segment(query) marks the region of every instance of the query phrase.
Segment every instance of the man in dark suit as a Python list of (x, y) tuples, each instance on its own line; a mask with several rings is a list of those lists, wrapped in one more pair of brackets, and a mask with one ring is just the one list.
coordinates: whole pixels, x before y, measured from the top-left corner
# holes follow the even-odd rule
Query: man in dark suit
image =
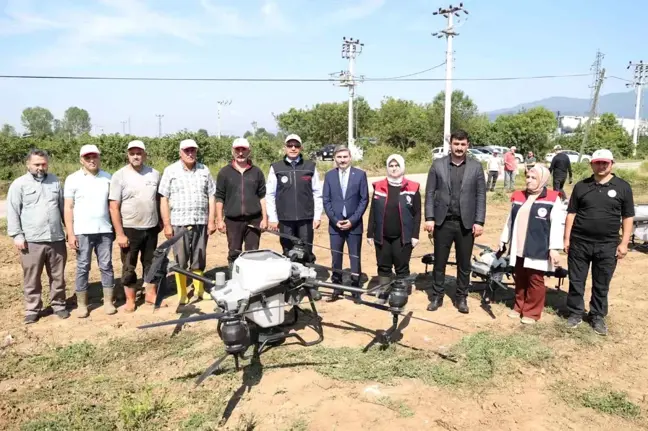
[(455, 305), (460, 313), (468, 313), (467, 297), (471, 270), (471, 259), (474, 239), (482, 234), (486, 213), (486, 187), (483, 169), (480, 162), (472, 158), (468, 158), (469, 138), (465, 131), (459, 130), (452, 134), (450, 140), (450, 154), (434, 161), (428, 173), (425, 202), (425, 230), (434, 235), (434, 290), (428, 310), (433, 312), (443, 305), (445, 272), (452, 244), (454, 243), (457, 266), (457, 290)]
[[(332, 250), (332, 267), (337, 270), (341, 270), (343, 258), (342, 252), (346, 241), (350, 256), (351, 271), (357, 275), (352, 276), (353, 286), (359, 287), (361, 268), (360, 258), (363, 228), (363, 217), (368, 205), (368, 184), (367, 177), (364, 171), (351, 166), (351, 155), (349, 149), (343, 145), (337, 145), (334, 150), (334, 159), (337, 167), (326, 173), (322, 196), (324, 210), (329, 220), (330, 245)], [(332, 277), (332, 283), (342, 283), (342, 273), (334, 271)], [(331, 300), (336, 300), (341, 292), (334, 291)]]

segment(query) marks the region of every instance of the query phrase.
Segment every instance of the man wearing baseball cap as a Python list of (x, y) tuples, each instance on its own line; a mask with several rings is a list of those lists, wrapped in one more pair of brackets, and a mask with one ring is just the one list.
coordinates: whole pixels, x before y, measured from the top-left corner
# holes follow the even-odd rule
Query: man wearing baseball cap
[(219, 232), (227, 234), (228, 246), (228, 263), (231, 271), (233, 262), (239, 255), (245, 243), (245, 250), (258, 250), (260, 242), (260, 230), (248, 227), (252, 225), (263, 229), (267, 229), (267, 218), (265, 198), (266, 190), (265, 177), (263, 173), (257, 166), (253, 165), (250, 158), (251, 150), (249, 141), (244, 138), (238, 138), (233, 141), (232, 148), (232, 154), (233, 160), (219, 171), (216, 182), (216, 213), (217, 225)]
[(146, 148), (144, 143), (138, 139), (129, 143), (127, 147), (128, 164), (114, 173), (112, 177), (109, 197), (111, 218), (120, 250), (122, 266), (122, 279), (126, 300), (124, 311), (133, 312), (136, 308), (136, 286), (138, 277), (136, 271), (139, 256), (141, 261), (145, 288), (145, 303), (154, 304), (156, 297), (155, 285), (146, 282), (146, 276), (149, 271), (157, 244), (160, 230), (159, 215), (159, 200), (157, 196), (157, 190), (160, 180), (160, 173), (146, 164)]
[[(216, 231), (215, 214), (216, 201), (215, 200), (216, 184), (207, 166), (197, 161), (198, 146), (193, 139), (184, 139), (179, 146), (179, 160), (166, 168), (161, 177), (158, 192), (160, 196), (160, 215), (163, 222), (165, 238), (169, 239), (183, 229), (187, 230), (186, 234), (173, 246), (176, 262), (183, 269), (190, 267), (191, 271), (202, 276), (206, 266), (206, 249), (208, 237)], [(175, 277), (179, 303), (181, 307), (188, 304), (187, 285), (187, 276), (175, 272)], [(202, 299), (205, 292), (203, 282), (193, 280), (194, 297)]]
[(64, 215), (67, 232), (67, 241), (70, 248), (76, 251), (76, 275), (77, 317), (82, 318), (88, 317), (88, 281), (93, 251), (97, 257), (97, 262), (100, 272), (104, 298), (104, 310), (107, 315), (115, 314), (117, 311), (113, 304), (114, 294), (114, 276), (112, 258), (114, 235), (110, 217), (108, 200), (110, 188), (111, 175), (100, 169), (100, 150), (94, 145), (83, 145), (80, 150), (80, 158), (81, 168), (66, 178), (64, 188)]
[[(609, 150), (603, 149), (593, 152), (591, 164), (593, 175), (575, 184), (569, 203), (564, 236), (564, 247), (568, 255), (569, 289), (567, 301), (567, 308), (570, 314), (567, 323), (568, 328), (575, 328), (581, 323), (584, 311), (584, 301), (585, 285), (590, 265), (592, 269), (592, 291), (588, 319), (595, 332), (606, 336), (608, 331), (604, 319), (608, 312), (608, 298), (609, 286), (618, 262), (626, 256), (633, 227), (634, 209), (633, 193), (630, 184), (612, 173), (614, 158)], [(620, 228), (623, 234), (619, 239)]]
[[(291, 134), (286, 137), (284, 148), (285, 156), (282, 160), (272, 164), (268, 175), (266, 187), (266, 201), (270, 229), (299, 238), (308, 244), (312, 244), (314, 235), (314, 229), (319, 228), (321, 215), (323, 210), (322, 195), (322, 189), (316, 165), (313, 161), (305, 160), (301, 154), (302, 146), (302, 139), (297, 134)], [(294, 246), (293, 241), (282, 237), (280, 241), (285, 255), (288, 255)], [(312, 292), (316, 300), (322, 298), (314, 288)], [(312, 246), (307, 245), (307, 250), (313, 259)]]

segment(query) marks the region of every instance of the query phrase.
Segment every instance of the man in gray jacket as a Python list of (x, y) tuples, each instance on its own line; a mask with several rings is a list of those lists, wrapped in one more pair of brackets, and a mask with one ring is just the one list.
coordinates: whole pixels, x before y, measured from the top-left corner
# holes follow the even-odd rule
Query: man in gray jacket
[(29, 153), (26, 162), (28, 172), (14, 181), (10, 186), (7, 198), (7, 231), (20, 255), (24, 278), (25, 324), (35, 323), (39, 319), (42, 308), (41, 291), (42, 293), (41, 275), (45, 266), (50, 282), (50, 302), (55, 315), (64, 319), (70, 316), (65, 304), (66, 298), (64, 273), (67, 255), (63, 225), (63, 192), (58, 177), (48, 172), (48, 154), (44, 151), (35, 149)]
[(432, 234), (434, 239), (434, 292), (427, 310), (434, 311), (442, 306), (445, 289), (445, 271), (452, 244), (454, 244), (457, 264), (457, 288), (455, 305), (460, 313), (468, 313), (467, 297), (471, 270), (471, 259), (474, 239), (482, 234), (486, 213), (486, 187), (483, 169), (480, 162), (472, 158), (467, 157), (469, 145), (469, 137), (465, 131), (460, 130), (452, 133), (450, 145), (451, 154), (434, 161), (428, 174), (425, 201), (425, 230)]

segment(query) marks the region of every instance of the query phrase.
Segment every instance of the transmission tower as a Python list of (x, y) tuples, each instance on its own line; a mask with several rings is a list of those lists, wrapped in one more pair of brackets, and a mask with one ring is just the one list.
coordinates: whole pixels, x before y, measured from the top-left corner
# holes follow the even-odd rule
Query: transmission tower
[(126, 135), (126, 127), (127, 121), (121, 121), (122, 127), (122, 129), (123, 135)]
[(467, 15), (468, 11), (464, 9), (462, 2), (457, 6), (450, 5), (448, 8), (440, 8), (432, 14), (435, 15), (441, 15), (447, 19), (447, 23), (446, 28), (438, 32), (431, 34), (439, 39), (445, 36), (447, 41), (446, 60), (446, 79), (445, 92), (444, 115), (444, 134), (443, 151), (445, 155), (449, 151), (451, 128), (451, 114), (452, 92), (453, 49), (452, 46), (453, 38), (458, 35), (453, 21), (455, 17), (460, 18), (459, 12), (463, 12)]
[(629, 69), (633, 66), (634, 70), (634, 78), (632, 83), (626, 85), (629, 87), (634, 87), (636, 91), (636, 99), (635, 116), (633, 132), (633, 156), (636, 156), (640, 123), (641, 99), (642, 97), (643, 87), (646, 83), (646, 78), (648, 78), (648, 64), (644, 64), (642, 60), (638, 63), (634, 63), (630, 62), (627, 68)]
[(605, 70), (602, 66), (602, 60), (604, 56), (600, 51), (597, 51), (596, 58), (590, 69), (593, 73), (593, 83), (590, 87), (593, 91), (591, 108), (588, 119), (587, 119), (580, 150), (578, 162), (580, 162), (583, 156), (592, 127), (595, 127), (598, 105), (599, 94), (604, 80)]
[(217, 114), (218, 118), (218, 123), (217, 136), (220, 140), (221, 134), (221, 110), (223, 106), (227, 106), (231, 105), (232, 101), (233, 100), (221, 100), (217, 102), (218, 106)]

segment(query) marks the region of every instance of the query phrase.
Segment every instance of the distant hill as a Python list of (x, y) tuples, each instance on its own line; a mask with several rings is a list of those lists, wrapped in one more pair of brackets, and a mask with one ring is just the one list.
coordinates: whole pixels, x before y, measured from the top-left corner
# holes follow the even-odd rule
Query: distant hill
[[(561, 115), (575, 115), (579, 116), (588, 115), (591, 105), (591, 99), (586, 99), (563, 97), (552, 97), (540, 100), (521, 104), (511, 108), (497, 110), (485, 113), (492, 121), (499, 115), (516, 113), (523, 109), (528, 109), (541, 106), (555, 113), (559, 111)], [(636, 93), (633, 91), (620, 93), (612, 93), (600, 96), (598, 110), (598, 114), (610, 112), (614, 114), (618, 117), (630, 118), (634, 118), (635, 110)], [(642, 105), (646, 106), (643, 102), (648, 95), (648, 91), (644, 90), (642, 97)]]

